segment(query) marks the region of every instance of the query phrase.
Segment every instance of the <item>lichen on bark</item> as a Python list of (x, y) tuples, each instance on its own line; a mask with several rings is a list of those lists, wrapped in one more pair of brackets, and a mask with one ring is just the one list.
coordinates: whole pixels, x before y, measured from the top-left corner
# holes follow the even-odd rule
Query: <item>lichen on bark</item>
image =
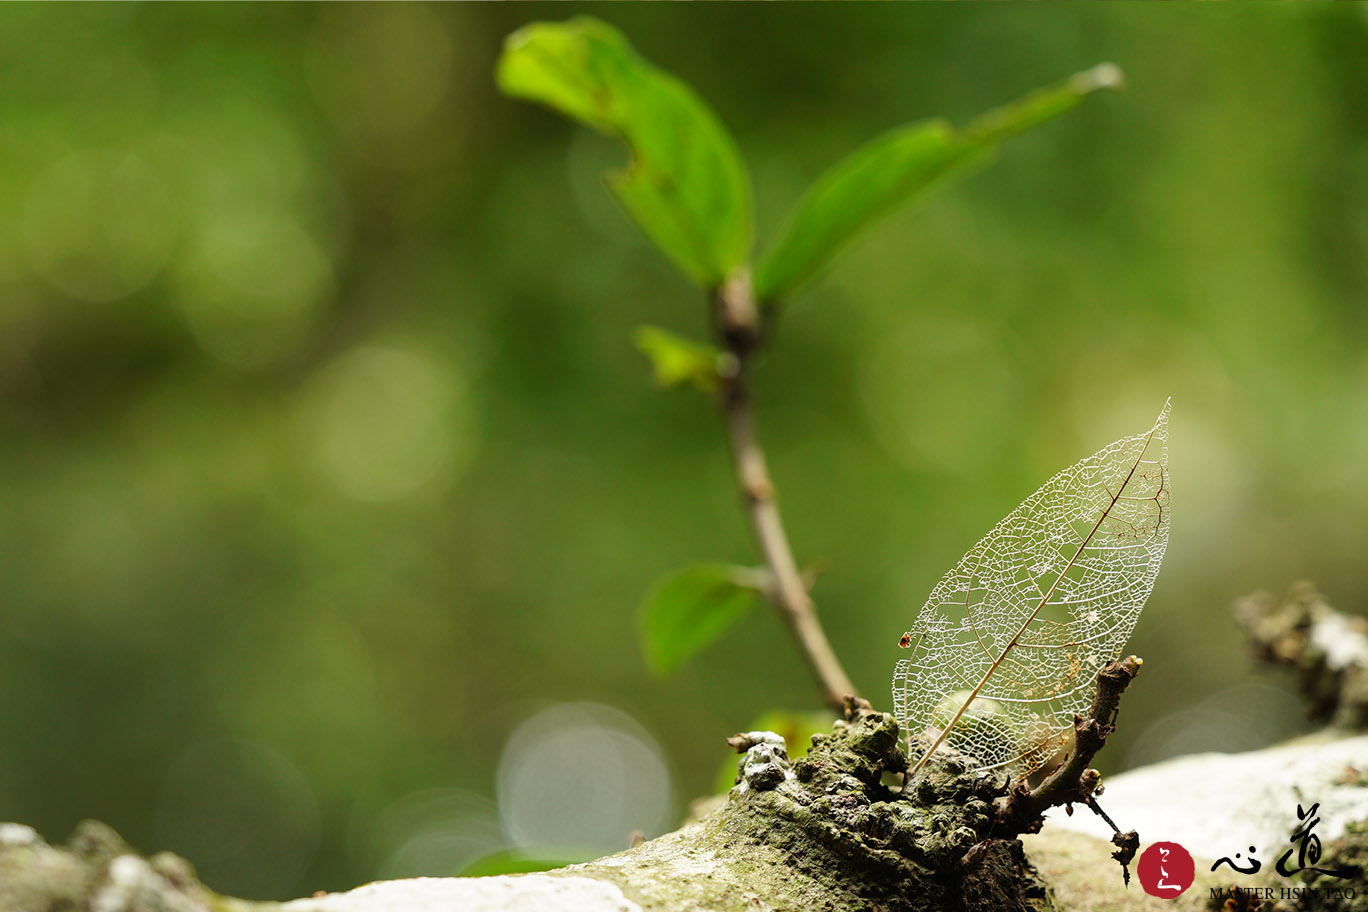
[[(827, 734), (815, 736), (808, 755), (791, 764), (778, 738), (749, 737), (736, 784), (724, 806), (684, 830), (619, 856), (565, 869), (565, 874), (602, 876), (618, 870), (624, 894), (644, 908), (779, 909), (816, 905), (838, 912), (845, 910), (1044, 910), (1053, 908), (1049, 890), (1025, 857), (1018, 840), (993, 838), (992, 802), (1005, 792), (1005, 780), (973, 773), (955, 759), (938, 760), (905, 796), (884, 784), (885, 775), (903, 772), (908, 762), (899, 745), (897, 724), (889, 714), (858, 710)], [(663, 865), (695, 874), (642, 888), (639, 872)]]
[(62, 912), (80, 910), (96, 912), (265, 912), (278, 904), (246, 902), (214, 894), (198, 881), (191, 866), (181, 857), (164, 852), (145, 859), (136, 854), (111, 828), (94, 820), (81, 822), (65, 847), (49, 846), (32, 828), (16, 824), (0, 824), (0, 909), (4, 912)]
[(1269, 664), (1288, 666), (1296, 670), (1299, 684), (1308, 701), (1307, 716), (1347, 730), (1368, 730), (1368, 619), (1334, 610), (1312, 582), (1303, 581), (1293, 584), (1281, 601), (1265, 592), (1256, 592), (1237, 601), (1233, 612), (1249, 638), (1256, 659)]
[[(808, 755), (791, 763), (781, 737), (757, 731), (732, 739), (742, 755), (736, 783), (723, 801), (680, 829), (619, 854), (550, 872), (487, 878), (427, 878), (371, 884), (353, 891), (272, 904), (222, 898), (198, 883), (187, 863), (167, 853), (143, 860), (100, 824), (82, 825), (68, 847), (47, 846), (29, 827), (0, 824), (0, 908), (5, 912), (50, 912), (55, 909), (125, 912), (418, 912), (439, 909), (532, 912), (771, 912), (807, 907), (843, 912), (965, 909), (1080, 912), (1134, 907), (1147, 899), (1135, 882), (1126, 887), (1104, 840), (1067, 832), (1056, 824), (1083, 818), (1051, 818), (1042, 834), (1015, 839), (1017, 815), (1005, 815), (1006, 776), (975, 772), (952, 755), (937, 755), (904, 790), (893, 784), (908, 765), (893, 717), (856, 704), (828, 733), (816, 735)], [(1358, 819), (1362, 806), (1349, 799), (1363, 787), (1335, 757), (1361, 756), (1362, 736), (1321, 743), (1301, 743), (1219, 760), (1212, 775), (1225, 779), (1241, 763), (1240, 788), (1202, 805), (1182, 789), (1199, 782), (1201, 795), (1217, 791), (1189, 765), (1119, 776), (1106, 796), (1111, 811), (1128, 824), (1142, 818), (1142, 809), (1165, 805), (1150, 837), (1174, 839), (1195, 850), (1207, 844), (1177, 824), (1197, 814), (1221, 824), (1211, 849), (1221, 853), (1241, 831), (1231, 822), (1245, 820), (1294, 767), (1296, 781), (1324, 800), (1327, 857), (1363, 867), (1363, 829), (1344, 829), (1345, 820)], [(1205, 908), (1212, 888), (1232, 886), (1230, 874), (1199, 858), (1197, 881), (1171, 908)], [(1342, 912), (1368, 912), (1360, 906), (1327, 904), (1319, 896), (1285, 912), (1331, 907)], [(1165, 774), (1128, 799), (1127, 778)]]

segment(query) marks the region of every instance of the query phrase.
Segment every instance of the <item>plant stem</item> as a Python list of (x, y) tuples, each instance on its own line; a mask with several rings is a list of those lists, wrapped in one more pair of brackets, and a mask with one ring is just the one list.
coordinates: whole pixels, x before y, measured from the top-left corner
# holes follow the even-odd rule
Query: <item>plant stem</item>
[(715, 315), (717, 330), (730, 358), (724, 374), (720, 402), (732, 451), (735, 475), (755, 541), (774, 580), (770, 598), (795, 638), (803, 656), (832, 709), (843, 710), (846, 698), (858, 695), (825, 635), (806, 585), (796, 564), (776, 501), (775, 490), (758, 437), (749, 378), (752, 357), (763, 339), (765, 326), (755, 305), (748, 274), (739, 274), (717, 291)]
[[(1100, 780), (1095, 770), (1089, 768), (1092, 760), (1105, 744), (1107, 737), (1113, 732), (1121, 698), (1127, 687), (1140, 671), (1143, 661), (1134, 655), (1121, 660), (1109, 662), (1098, 671), (1094, 696), (1086, 717), (1075, 716), (1073, 745), (1064, 763), (1033, 788), (1028, 787), (1024, 777), (1019, 777), (1007, 796), (994, 802), (998, 821), (1004, 830), (1012, 833), (1033, 832), (1040, 815), (1050, 807), (1076, 803), (1088, 805)], [(1118, 831), (1116, 825), (1104, 815), (1100, 815)]]

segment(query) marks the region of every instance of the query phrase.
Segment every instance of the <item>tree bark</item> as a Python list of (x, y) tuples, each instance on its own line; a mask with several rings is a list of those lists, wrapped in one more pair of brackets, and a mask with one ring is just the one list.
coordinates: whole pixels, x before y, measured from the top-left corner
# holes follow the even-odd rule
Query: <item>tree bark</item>
[[(1078, 757), (1034, 791), (965, 770), (954, 758), (939, 757), (902, 792), (883, 783), (907, 768), (895, 720), (859, 701), (847, 701), (847, 716), (828, 734), (815, 736), (809, 755), (790, 763), (782, 738), (767, 732), (745, 733), (731, 741), (742, 752), (736, 786), (714, 808), (677, 831), (616, 855), (546, 873), (480, 878), (424, 878), (371, 884), (352, 891), (279, 903), (245, 901), (217, 895), (199, 883), (187, 862), (166, 852), (144, 860), (104, 825), (87, 821), (64, 847), (49, 846), (28, 826), (0, 823), (0, 912), (515, 912), (774, 912), (797, 909), (824, 910), (1062, 912), (1153, 908), (1156, 901), (1116, 869), (1108, 827), (1093, 814), (1047, 808), (1042, 832), (1025, 836), (1041, 821), (1026, 806), (1048, 794), (1054, 804), (1103, 794), (1083, 754), (1099, 746), (1115, 717), (1115, 701), (1139, 664), (1125, 659), (1126, 680), (1102, 678), (1090, 717), (1078, 720)], [(1251, 753), (1185, 756), (1117, 776), (1106, 783), (1105, 804), (1113, 820), (1139, 831), (1144, 842), (1178, 842), (1196, 858), (1196, 882), (1167, 909), (1273, 909), (1279, 912), (1364, 911), (1368, 900), (1368, 734), (1357, 733), (1368, 655), (1362, 622), (1335, 613), (1310, 589), (1301, 585), (1281, 607), (1265, 596), (1240, 602), (1239, 610), (1260, 656), (1296, 667), (1316, 709), (1338, 723), (1317, 734)], [(1348, 878), (1276, 873), (1274, 860), (1296, 844), (1289, 838), (1302, 810), (1317, 804), (1316, 836), (1325, 851), (1306, 865), (1346, 870)], [(1216, 861), (1237, 854), (1261, 858), (1260, 870), (1246, 875)], [(1262, 894), (1212, 894), (1233, 887)]]
[[(1052, 811), (1042, 832), (1017, 841), (991, 838), (990, 793), (978, 778), (943, 765), (919, 782), (916, 800), (902, 799), (879, 783), (887, 769), (898, 766), (896, 728), (887, 716), (871, 714), (822, 737), (809, 756), (790, 764), (778, 736), (753, 732), (737, 783), (722, 805), (679, 830), (614, 856), (548, 873), (480, 878), (424, 878), (373, 884), (345, 893), (272, 904), (220, 897), (198, 883), (187, 863), (166, 853), (143, 860), (102, 824), (84, 823), (66, 847), (49, 847), (27, 826), (0, 824), (0, 908), (8, 912), (49, 912), (58, 908), (96, 912), (477, 912), (615, 912), (704, 910), (766, 912), (790, 909), (870, 910), (1010, 909), (1074, 912), (1145, 907), (1152, 902), (1133, 880), (1127, 888), (1112, 858), (1107, 828), (1089, 814)], [(1272, 874), (1273, 861), (1286, 845), (1298, 802), (1319, 801), (1325, 860), (1363, 854), (1368, 837), (1349, 831), (1352, 822), (1368, 820), (1368, 735), (1306, 739), (1248, 754), (1184, 757), (1118, 776), (1107, 784), (1106, 808), (1124, 826), (1136, 826), (1146, 841), (1177, 841), (1197, 856), (1197, 882), (1167, 909), (1206, 909), (1212, 887), (1300, 888), (1306, 884)], [(1258, 876), (1208, 870), (1213, 860), (1257, 844), (1266, 863)], [(1363, 892), (1362, 869), (1353, 884)], [(1286, 908), (1333, 908), (1303, 904)]]

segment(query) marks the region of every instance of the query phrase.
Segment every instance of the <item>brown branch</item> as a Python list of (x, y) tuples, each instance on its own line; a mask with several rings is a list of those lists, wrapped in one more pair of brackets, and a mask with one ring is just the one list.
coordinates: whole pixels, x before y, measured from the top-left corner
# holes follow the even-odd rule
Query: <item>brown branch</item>
[(715, 302), (716, 328), (729, 356), (723, 379), (720, 402), (733, 455), (734, 469), (753, 536), (774, 582), (769, 595), (796, 640), (804, 658), (832, 708), (844, 709), (846, 697), (857, 692), (831, 647), (819, 621), (805, 581), (796, 564), (778, 508), (775, 493), (758, 436), (750, 388), (749, 372), (754, 354), (763, 339), (765, 326), (756, 307), (748, 274), (740, 273), (718, 290)]
[(1096, 692), (1086, 717), (1074, 717), (1074, 744), (1063, 764), (1033, 788), (1026, 778), (1018, 779), (1006, 795), (994, 804), (999, 825), (1012, 834), (1037, 832), (1041, 825), (1043, 811), (1054, 806), (1082, 804), (1096, 810), (1094, 798), (1101, 776), (1089, 765), (1113, 730), (1122, 693), (1139, 672), (1142, 660), (1133, 655), (1107, 664), (1098, 672)]

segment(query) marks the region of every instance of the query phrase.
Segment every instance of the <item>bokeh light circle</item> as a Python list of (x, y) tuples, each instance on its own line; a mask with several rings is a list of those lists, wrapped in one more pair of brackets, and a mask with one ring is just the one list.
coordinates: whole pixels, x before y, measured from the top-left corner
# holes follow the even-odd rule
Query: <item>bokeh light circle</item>
[(139, 156), (109, 148), (77, 151), (50, 164), (31, 181), (21, 215), (20, 236), (28, 264), (46, 282), (71, 298), (93, 302), (108, 302), (122, 298), (146, 286), (164, 269), (179, 236), (179, 215), (172, 190), (163, 177)]
[(661, 751), (649, 734), (628, 715), (604, 705), (566, 702), (539, 711), (516, 729), (504, 748), (498, 771), (499, 812), (507, 838), (514, 845), (572, 847), (611, 851), (627, 848), (633, 831), (655, 836), (669, 824), (672, 805), (672, 784)]
[(259, 213), (249, 216), (224, 218), (204, 227), (191, 252), (184, 270), (178, 303), (195, 339), (206, 352), (229, 364), (246, 369), (268, 367), (296, 354), (308, 340), (323, 305), (334, 291), (333, 265), (321, 244), (286, 214)]
[(428, 491), (449, 480), (466, 466), (473, 444), (466, 385), (454, 365), (416, 347), (393, 345), (362, 346), (343, 354), (316, 377), (305, 396), (300, 413), (300, 437), (315, 467), (340, 493), (360, 501), (394, 501)]
[(384, 853), (379, 875), (386, 879), (426, 876), (452, 876), (477, 859), (503, 847), (503, 839), (494, 802), (488, 797), (463, 789), (424, 789), (405, 795), (386, 806), (372, 823), (367, 837)]

